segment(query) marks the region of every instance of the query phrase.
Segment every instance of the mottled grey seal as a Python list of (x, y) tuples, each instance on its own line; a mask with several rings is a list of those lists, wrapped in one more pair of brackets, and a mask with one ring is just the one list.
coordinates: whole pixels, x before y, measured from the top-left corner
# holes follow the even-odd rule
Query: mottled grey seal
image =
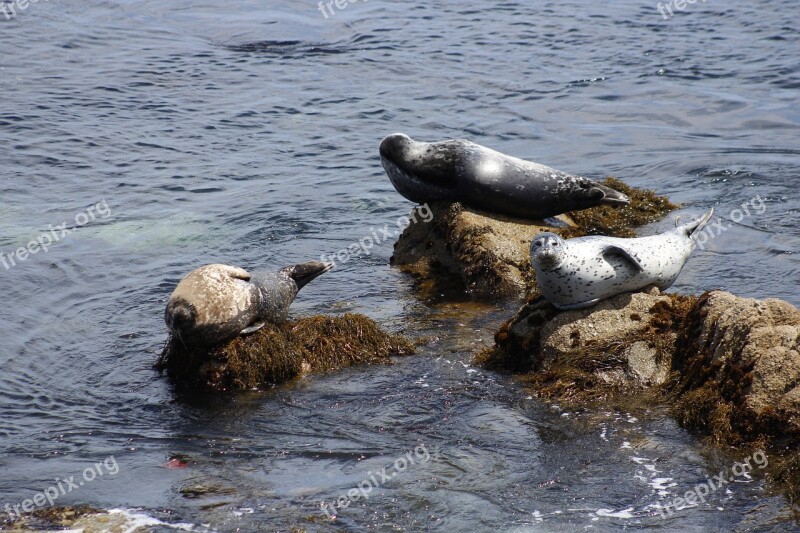
[(279, 323), (287, 319), (289, 307), (300, 289), (312, 280), (331, 269), (333, 264), (314, 261), (287, 267), (276, 272), (258, 272), (250, 273), (241, 268), (220, 264), (206, 265), (191, 272), (181, 280), (170, 297), (165, 312), (165, 321), (171, 333), (186, 345), (212, 345), (224, 342), (242, 334), (252, 333), (263, 327), (266, 322)]
[(395, 189), (405, 198), (418, 203), (440, 200), (458, 201), (475, 208), (506, 215), (531, 219), (539, 219), (603, 204), (620, 205), (629, 203), (628, 197), (617, 191), (585, 178), (571, 175), (546, 166), (509, 156), (466, 140), (450, 140), (434, 143), (418, 142), (403, 134), (393, 134), (384, 138), (379, 147), (382, 163)]
[(566, 240), (552, 233), (543, 233), (534, 238), (531, 244), (531, 262), (535, 270), (537, 284), (543, 296), (558, 309), (577, 309), (591, 306), (601, 300), (618, 294), (639, 290), (653, 284), (663, 290), (672, 285), (697, 245), (695, 236), (713, 215), (712, 208), (699, 219), (658, 235), (638, 238), (617, 238), (601, 236), (582, 237)]

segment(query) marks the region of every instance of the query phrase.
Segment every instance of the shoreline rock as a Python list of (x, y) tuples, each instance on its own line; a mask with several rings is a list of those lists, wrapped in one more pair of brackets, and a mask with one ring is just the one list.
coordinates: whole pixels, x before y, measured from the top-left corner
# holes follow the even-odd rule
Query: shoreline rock
[[(629, 196), (632, 204), (622, 207), (600, 206), (567, 214), (545, 221), (532, 221), (491, 214), (463, 206), (458, 203), (432, 203), (428, 205), (434, 217), (430, 222), (418, 222), (407, 227), (395, 245), (390, 264), (423, 279), (433, 279), (440, 283), (445, 283), (453, 279), (459, 280), (470, 292), (481, 298), (489, 298), (531, 295), (536, 293), (535, 278), (529, 261), (529, 245), (534, 236), (544, 231), (552, 231), (566, 238), (596, 234), (624, 237), (634, 236), (633, 228), (655, 221), (677, 207), (666, 198), (649, 191), (633, 188), (614, 178), (608, 178), (600, 182)], [(423, 220), (418, 215), (411, 220)]]
[(770, 457), (770, 477), (793, 501), (800, 497), (800, 310), (784, 300), (743, 298), (718, 290), (695, 296), (660, 293), (654, 286), (649, 291), (616, 296), (587, 309), (560, 312), (540, 297), (529, 301), (495, 333), (495, 345), (477, 354), (474, 362), (482, 367), (513, 372), (536, 396), (576, 406), (607, 401), (636, 403), (645, 406), (667, 403), (674, 418), (686, 429), (699, 431), (714, 445), (748, 450), (765, 449)]
[(678, 340), (673, 366), (681, 378), (670, 388), (680, 396), (674, 410), (676, 417), (685, 425), (710, 431), (717, 442), (736, 445), (762, 436), (780, 444), (796, 444), (800, 442), (800, 310), (787, 302), (777, 299), (759, 300), (737, 297), (729, 293), (717, 291), (703, 294), (687, 317)]
[(385, 332), (374, 321), (363, 315), (349, 313), (341, 316), (315, 316), (279, 324), (268, 324), (254, 334), (237, 338), (224, 345), (199, 349), (188, 349), (174, 338), (169, 338), (156, 367), (164, 371), (179, 389), (189, 392), (244, 390), (282, 383), (309, 372), (325, 372), (356, 365), (391, 364), (391, 356), (414, 354), (414, 344), (406, 338)]
[(693, 304), (694, 298), (663, 293), (654, 287), (645, 292), (622, 294), (605, 300), (590, 308), (561, 312), (542, 298), (535, 298), (522, 307), (516, 315), (501, 326), (495, 337), (495, 346), (477, 355), (477, 363), (487, 368), (505, 370), (526, 375), (526, 381), (539, 388), (542, 396), (584, 402), (613, 393), (641, 391), (647, 388), (664, 384), (670, 376), (673, 354), (678, 338), (677, 326)]

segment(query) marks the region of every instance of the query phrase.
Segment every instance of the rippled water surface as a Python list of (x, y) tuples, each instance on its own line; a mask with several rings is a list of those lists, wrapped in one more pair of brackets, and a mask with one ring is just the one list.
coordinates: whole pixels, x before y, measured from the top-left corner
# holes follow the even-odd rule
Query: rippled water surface
[[(390, 240), (304, 288), (293, 314), (363, 312), (392, 330), (434, 339), (417, 354), (386, 367), (355, 368), (259, 392), (193, 402), (180, 400), (151, 366), (165, 338), (162, 315), (166, 298), (182, 275), (203, 263), (224, 262), (251, 268), (277, 268), (337, 251), (408, 212), (412, 205), (394, 192), (379, 163), (376, 144), (395, 130), (427, 141), (460, 137), (589, 178), (615, 175), (635, 186), (652, 188), (685, 205), (684, 217), (714, 206), (725, 219), (744, 201), (764, 200), (694, 255), (674, 288), (693, 293), (717, 287), (752, 297), (781, 297), (799, 306), (800, 44), (795, 1), (699, 1), (665, 21), (651, 1), (555, 2), (356, 1), (325, 18), (313, 1), (88, 1), (33, 3), (9, 21), (0, 13), (0, 250), (4, 256), (63, 222), (74, 231), (8, 270), (0, 262), (0, 472), (0, 505), (15, 504), (113, 454), (120, 470), (88, 483), (57, 501), (139, 513), (202, 530), (479, 531), (572, 531), (641, 528), (690, 531), (788, 530), (789, 508), (756, 477), (729, 484), (700, 505), (662, 519), (655, 509), (741, 458), (710, 454), (660, 410), (635, 415), (622, 410), (573, 412), (533, 399), (513, 379), (469, 366), (473, 356), (515, 305), (470, 303), (468, 295), (422, 295), (411, 279), (389, 268)], [(332, 525), (319, 509), (421, 445), (431, 453), (341, 512)], [(109, 207), (77, 229), (89, 206)], [(174, 470), (161, 466), (177, 454), (190, 466)], [(670, 218), (643, 230), (652, 233), (673, 224)]]

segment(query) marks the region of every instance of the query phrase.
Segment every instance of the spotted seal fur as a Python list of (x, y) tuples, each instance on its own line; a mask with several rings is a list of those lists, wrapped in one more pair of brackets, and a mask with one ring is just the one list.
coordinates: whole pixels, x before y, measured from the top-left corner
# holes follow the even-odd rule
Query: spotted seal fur
[(638, 238), (617, 238), (601, 236), (590, 236), (565, 240), (555, 234), (547, 232), (536, 235), (531, 244), (531, 262), (536, 274), (537, 285), (543, 296), (557, 308), (565, 310), (589, 307), (601, 300), (618, 294), (640, 290), (650, 285), (654, 285), (663, 290), (672, 285), (697, 245), (695, 238), (714, 213), (712, 208), (699, 219), (658, 235)]

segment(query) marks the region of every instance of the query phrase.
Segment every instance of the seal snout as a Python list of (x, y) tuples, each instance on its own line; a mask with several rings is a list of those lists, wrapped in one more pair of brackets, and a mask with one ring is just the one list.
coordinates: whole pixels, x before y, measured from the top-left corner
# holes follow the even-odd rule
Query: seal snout
[(540, 251), (533, 255), (533, 259), (543, 268), (551, 268), (557, 265), (559, 261), (559, 257), (555, 250), (550, 249), (546, 249)]

